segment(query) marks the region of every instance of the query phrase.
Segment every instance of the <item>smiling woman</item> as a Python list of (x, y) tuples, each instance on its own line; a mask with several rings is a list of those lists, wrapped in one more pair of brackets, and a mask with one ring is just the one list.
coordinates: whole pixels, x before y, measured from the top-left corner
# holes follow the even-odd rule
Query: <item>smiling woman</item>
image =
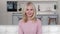
[(23, 17), (19, 22), (19, 31), (18, 29), (19, 34), (42, 34), (42, 28), (41, 21), (40, 20), (36, 18), (36, 10), (35, 6), (32, 2), (28, 2), (25, 6), (23, 12)]

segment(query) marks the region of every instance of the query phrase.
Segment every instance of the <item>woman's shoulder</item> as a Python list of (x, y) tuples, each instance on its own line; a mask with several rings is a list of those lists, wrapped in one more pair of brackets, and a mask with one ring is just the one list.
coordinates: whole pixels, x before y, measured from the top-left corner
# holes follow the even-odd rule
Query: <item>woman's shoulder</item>
[(18, 21), (20, 22), (24, 21), (22, 20), (22, 19)]
[(37, 19), (37, 23), (40, 24), (41, 24), (41, 20), (39, 19)]
[(22, 24), (23, 23), (23, 19), (21, 19), (20, 21), (19, 19), (19, 24)]
[(39, 22), (41, 22), (41, 20), (39, 19), (36, 20)]

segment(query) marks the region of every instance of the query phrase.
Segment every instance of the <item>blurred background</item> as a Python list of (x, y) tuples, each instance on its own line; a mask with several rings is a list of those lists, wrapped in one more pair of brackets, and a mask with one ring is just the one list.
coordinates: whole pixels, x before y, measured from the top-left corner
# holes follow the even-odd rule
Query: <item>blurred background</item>
[[(35, 5), (36, 9), (36, 15), (37, 13), (36, 17), (40, 19), (42, 23), (42, 26), (43, 34), (60, 34), (59, 32), (60, 32), (59, 28), (60, 30), (60, 0), (0, 0), (0, 34), (8, 34), (8, 33), (11, 34), (17, 34), (18, 31), (17, 30), (19, 21), (22, 17), (22, 12), (25, 4), (30, 1)], [(4, 32), (5, 33), (3, 33), (3, 32)]]
[(0, 3), (0, 25), (17, 25), (19, 20), (22, 18), (22, 13), (24, 5), (29, 1), (32, 1), (30, 2), (34, 3), (35, 7), (36, 7), (36, 11), (37, 15), (36, 17), (40, 19), (42, 21), (42, 25), (60, 25), (60, 20), (59, 22), (60, 18), (60, 4), (59, 0), (1, 0)]

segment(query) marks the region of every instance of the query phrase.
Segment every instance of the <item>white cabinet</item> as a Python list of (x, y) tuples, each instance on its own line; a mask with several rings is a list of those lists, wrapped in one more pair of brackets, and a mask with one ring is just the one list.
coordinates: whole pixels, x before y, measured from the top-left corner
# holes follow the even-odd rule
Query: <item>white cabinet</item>
[(13, 14), (12, 17), (12, 23), (13, 25), (17, 25), (19, 22), (19, 20), (23, 17), (19, 14)]
[[(50, 15), (38, 15), (35, 17), (41, 19), (42, 25), (48, 25), (49, 21), (49, 18), (56, 18), (57, 20), (57, 24), (58, 22), (58, 15), (52, 14)], [(13, 25), (17, 25), (19, 22), (19, 21), (22, 17), (22, 15), (18, 13), (14, 13), (13, 15), (12, 13), (12, 23)], [(51, 25), (56, 25), (56, 22), (55, 21), (50, 24), (50, 25), (53, 24)]]

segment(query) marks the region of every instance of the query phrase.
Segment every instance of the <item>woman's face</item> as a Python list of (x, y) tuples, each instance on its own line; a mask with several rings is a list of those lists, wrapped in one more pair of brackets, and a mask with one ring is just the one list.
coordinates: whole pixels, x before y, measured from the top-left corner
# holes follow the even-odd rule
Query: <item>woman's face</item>
[(30, 6), (27, 6), (27, 8), (25, 12), (27, 16), (28, 17), (32, 17), (34, 13), (34, 10), (32, 5), (28, 5)]

